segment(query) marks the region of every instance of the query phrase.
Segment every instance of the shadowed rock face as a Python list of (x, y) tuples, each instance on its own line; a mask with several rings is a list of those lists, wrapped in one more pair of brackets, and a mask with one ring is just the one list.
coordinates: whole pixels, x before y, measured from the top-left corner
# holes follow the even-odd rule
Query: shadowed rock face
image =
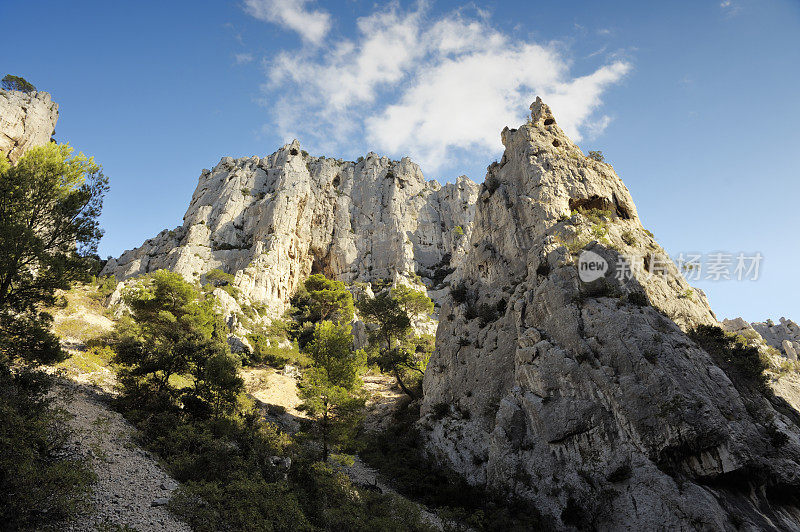
[(274, 317), (282, 314), (299, 282), (312, 273), (320, 272), (347, 282), (386, 279), (410, 283), (423, 282), (437, 298), (436, 287), (465, 254), (479, 186), (465, 177), (444, 186), (425, 180), (418, 166), (406, 158), (396, 162), (371, 154), (357, 163), (307, 156), (296, 141), (265, 158), (223, 158), (213, 170), (202, 173), (181, 227), (164, 232), (107, 264), (103, 274), (112, 274), (121, 280), (163, 268), (175, 271), (192, 281), (215, 267), (235, 275), (235, 284), (249, 300), (265, 303)]
[(24, 152), (34, 146), (40, 146), (48, 143), (54, 132), (58, 116), (58, 105), (52, 101), (50, 94), (46, 92), (38, 92), (26, 93), (19, 91), (10, 91), (0, 90), (0, 156), (7, 156), (11, 162), (15, 163)]
[[(531, 501), (554, 526), (650, 529), (733, 529), (739, 526), (798, 528), (797, 492), (800, 487), (800, 431), (756, 389), (733, 382), (685, 333), (698, 325), (717, 324), (703, 293), (691, 288), (639, 220), (630, 193), (608, 164), (586, 158), (558, 127), (550, 109), (537, 98), (528, 124), (501, 132), (505, 151), (501, 161), (490, 166), (479, 196), (468, 252), (452, 279), (453, 293), (443, 299), (436, 349), (425, 374), (421, 426), (429, 450), (473, 483)], [(580, 279), (578, 267), (581, 250), (591, 250), (610, 265), (605, 275), (588, 284)], [(618, 264), (626, 265), (632, 276), (618, 280)]]

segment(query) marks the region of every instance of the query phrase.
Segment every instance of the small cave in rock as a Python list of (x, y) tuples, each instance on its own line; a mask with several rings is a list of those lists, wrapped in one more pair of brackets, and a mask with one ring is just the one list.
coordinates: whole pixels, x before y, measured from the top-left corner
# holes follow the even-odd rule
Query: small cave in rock
[(340, 183), (340, 175), (336, 175), (333, 180), (332, 183), (333, 187), (339, 187)]
[(569, 200), (569, 206), (571, 211), (582, 210), (590, 210), (594, 209), (603, 210), (611, 210), (612, 205), (610, 200), (606, 198), (598, 196), (592, 196), (588, 198), (573, 198)]
[(311, 274), (325, 274), (327, 269), (327, 264), (323, 260), (316, 256), (313, 260), (311, 268)]
[(297, 149), (293, 148), (290, 151), (290, 155), (295, 156), (299, 153)]
[(620, 218), (629, 220), (630, 216), (626, 209), (618, 203), (615, 196), (612, 201), (607, 198), (594, 195), (588, 198), (573, 198), (569, 200), (569, 207), (571, 211), (582, 210), (592, 210), (594, 209), (614, 212)]
[(560, 141), (556, 139), (554, 139), (552, 143), (553, 146), (555, 147), (559, 147), (560, 145)]
[(549, 118), (545, 119), (544, 124), (545, 126), (549, 126), (550, 125), (555, 124), (555, 119), (551, 117), (552, 118)]

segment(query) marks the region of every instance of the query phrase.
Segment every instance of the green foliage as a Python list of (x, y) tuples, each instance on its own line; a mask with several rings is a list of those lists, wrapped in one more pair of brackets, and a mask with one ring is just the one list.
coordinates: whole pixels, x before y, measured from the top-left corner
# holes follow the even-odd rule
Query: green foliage
[(205, 281), (215, 287), (222, 287), (234, 284), (235, 276), (225, 272), (219, 269), (213, 269), (205, 274)]
[(247, 363), (255, 365), (258, 364), (266, 364), (277, 369), (283, 369), (287, 364), (291, 364), (301, 367), (305, 367), (311, 364), (310, 358), (305, 354), (300, 352), (296, 345), (289, 348), (284, 348), (274, 345), (278, 340), (273, 336), (271, 340), (265, 335), (260, 333), (248, 334), (248, 339), (253, 347), (252, 351), (248, 357)]
[(588, 209), (580, 207), (575, 210), (571, 211), (571, 215), (579, 214), (586, 218), (591, 224), (603, 224), (614, 219), (614, 212), (610, 210), (599, 209), (597, 208)]
[(622, 240), (629, 246), (637, 246), (637, 240), (633, 232), (629, 230), (624, 230), (621, 235)]
[(308, 352), (316, 367), (324, 370), (327, 381), (333, 385), (342, 387), (348, 390), (353, 389), (358, 383), (358, 375), (366, 363), (366, 355), (362, 350), (353, 350), (353, 340), (350, 325), (339, 325), (329, 321), (324, 321), (316, 325), (313, 340), (309, 345)]
[(251, 191), (249, 188), (245, 187), (244, 187), (239, 191), (245, 196), (249, 196)]
[(391, 290), (391, 297), (397, 301), (400, 306), (406, 313), (409, 317), (428, 316), (434, 312), (434, 305), (432, 300), (427, 295), (424, 291), (414, 289), (404, 285), (399, 285)]
[(299, 530), (313, 530), (290, 486), (284, 482), (268, 482), (262, 479), (245, 478), (236, 479), (226, 484), (211, 481), (191, 482), (181, 487), (169, 504), (171, 511), (184, 518), (194, 531), (215, 532), (221, 530)]
[(3, 251), (0, 256), (0, 359), (8, 360), (21, 359), (53, 362), (64, 358), (57, 341), (49, 331), (51, 317), (39, 311), (42, 306), (54, 306), (56, 290), (66, 290), (76, 281), (89, 282), (95, 263), (93, 256), (102, 233), (97, 221), (102, 205), (102, 197), (108, 188), (106, 179), (92, 159), (82, 155), (72, 156), (72, 147), (52, 144), (29, 149), (13, 167), (0, 158), (0, 247)]
[(109, 298), (116, 288), (117, 284), (116, 278), (113, 276), (98, 277), (94, 277), (90, 283), (97, 289), (92, 296), (96, 301), (103, 303)]
[(41, 372), (23, 369), (14, 373), (6, 367), (0, 367), (0, 521), (4, 530), (39, 530), (49, 523), (74, 517), (84, 506), (95, 478), (86, 460), (64, 455), (63, 448), (71, 436), (66, 412), (52, 407), (53, 399), (46, 395), (50, 387), (50, 377)]
[(465, 284), (463, 282), (458, 285), (451, 287), (450, 292), (451, 296), (456, 303), (461, 304), (466, 303), (468, 296), (468, 290)]
[(588, 157), (593, 160), (600, 162), (604, 162), (604, 156), (602, 152), (603, 151), (594, 151), (590, 150), (588, 153)]
[(459, 236), (463, 236), (465, 233), (463, 229), (460, 225), (458, 225), (454, 227), (453, 231), (455, 235)]
[(352, 294), (348, 291), (346, 286), (342, 282), (328, 279), (320, 274), (314, 274), (309, 277), (292, 299), (292, 303), (296, 310), (293, 313), (293, 317), (300, 323), (307, 322), (318, 323), (325, 320), (330, 320), (339, 323), (346, 323), (352, 320), (354, 309)]
[(389, 371), (393, 373), (401, 389), (413, 399), (418, 395), (404, 382), (408, 377), (407, 372), (410, 371), (423, 376), (429, 353), (419, 357), (416, 350), (411, 348), (413, 339), (410, 318), (398, 299), (392, 296), (391, 291), (385, 291), (377, 294), (374, 298), (364, 297), (358, 301), (358, 310), (365, 322), (376, 325), (375, 329), (370, 333), (370, 345), (377, 354), (372, 361), (379, 366), (382, 371)]
[[(121, 379), (127, 398), (144, 401), (171, 401), (180, 397), (185, 404), (203, 410), (210, 410), (215, 416), (230, 411), (243, 384), (237, 374), (238, 360), (232, 356), (225, 338), (226, 330), (221, 318), (214, 310), (213, 300), (201, 298), (197, 290), (177, 273), (159, 270), (144, 281), (127, 289), (122, 296), (132, 313), (132, 319), (120, 321), (117, 327), (116, 362), (122, 364)], [(194, 384), (191, 390), (179, 390), (169, 382), (172, 375), (190, 375)]]
[(303, 402), (301, 406), (316, 422), (311, 429), (312, 434), (322, 444), (322, 462), (327, 461), (331, 447), (338, 447), (349, 444), (353, 441), (362, 418), (365, 398), (354, 385), (350, 388), (334, 383), (323, 367), (312, 367), (304, 372), (302, 381), (299, 388), (299, 394)]
[(343, 445), (353, 440), (357, 427), (361, 420), (365, 400), (360, 391), (361, 382), (358, 376), (366, 364), (366, 355), (361, 351), (353, 350), (353, 341), (349, 325), (338, 325), (328, 321), (323, 321), (316, 326), (313, 340), (308, 348), (315, 365), (305, 371), (300, 387), (300, 396), (303, 400), (302, 408), (318, 422), (312, 427), (316, 437), (323, 445), (322, 461), (327, 461), (330, 445)]
[(1, 82), (3, 90), (13, 90), (28, 93), (36, 91), (36, 87), (22, 77), (21, 77), (8, 74), (3, 77)]
[(711, 355), (714, 360), (729, 376), (734, 383), (742, 383), (754, 386), (763, 392), (768, 390), (767, 377), (764, 372), (768, 367), (768, 361), (764, 359), (755, 346), (750, 346), (744, 337), (738, 342), (735, 336), (727, 334), (720, 327), (705, 325), (701, 325), (690, 332), (690, 337), (702, 348)]
[(30, 363), (52, 363), (65, 359), (58, 340), (50, 330), (52, 317), (40, 309), (56, 304), (56, 290), (67, 290), (74, 281), (89, 281), (97, 265), (94, 253), (101, 234), (97, 222), (107, 181), (93, 161), (81, 155), (71, 158), (72, 148), (51, 144), (29, 150), (14, 167), (0, 157), (0, 261), (0, 522), (4, 529), (41, 529), (53, 521), (74, 517), (88, 496), (94, 477), (85, 460), (64, 455), (63, 448), (71, 436), (65, 412), (52, 407), (49, 376), (29, 368)]

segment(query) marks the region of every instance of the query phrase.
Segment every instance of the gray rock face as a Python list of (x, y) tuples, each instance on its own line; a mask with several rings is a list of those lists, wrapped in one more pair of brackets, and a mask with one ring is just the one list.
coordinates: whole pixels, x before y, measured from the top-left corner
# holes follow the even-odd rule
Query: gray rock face
[[(501, 161), (490, 166), (479, 195), (468, 253), (452, 278), (452, 294), (443, 298), (435, 352), (425, 372), (421, 427), (429, 451), (473, 483), (531, 501), (554, 526), (607, 529), (694, 529), (777, 528), (798, 529), (797, 497), (777, 497), (800, 489), (800, 434), (794, 421), (779, 412), (760, 394), (739, 388), (684, 332), (698, 325), (717, 323), (702, 292), (691, 289), (676, 267), (641, 224), (629, 192), (609, 165), (585, 157), (557, 126), (549, 108), (537, 99), (528, 124), (501, 132), (505, 151)], [(596, 281), (583, 282), (579, 271), (581, 250), (590, 250), (610, 266)]]
[(15, 163), (22, 154), (28, 149), (48, 143), (54, 131), (58, 116), (58, 105), (52, 101), (50, 94), (46, 92), (38, 92), (26, 93), (18, 91), (10, 91), (0, 90), (0, 156), (7, 156), (11, 162)]
[(347, 282), (385, 279), (435, 288), (466, 253), (479, 186), (465, 177), (444, 186), (425, 180), (418, 166), (406, 158), (396, 162), (371, 153), (357, 163), (307, 156), (296, 141), (265, 158), (223, 158), (212, 171), (203, 170), (181, 227), (164, 232), (107, 264), (103, 274), (112, 274), (121, 280), (163, 268), (175, 271), (194, 281), (215, 267), (235, 275), (235, 284), (246, 298), (266, 304), (272, 316), (282, 315), (298, 283), (312, 273), (320, 272)]
[(797, 356), (800, 351), (800, 326), (793, 321), (782, 317), (777, 325), (771, 320), (762, 323), (760, 322), (753, 323), (752, 326), (764, 339), (768, 344), (779, 350), (789, 359), (793, 361), (797, 361)]

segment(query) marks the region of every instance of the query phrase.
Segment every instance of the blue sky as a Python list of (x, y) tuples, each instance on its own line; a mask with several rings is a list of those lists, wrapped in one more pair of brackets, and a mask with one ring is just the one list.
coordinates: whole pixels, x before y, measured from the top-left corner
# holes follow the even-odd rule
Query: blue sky
[(499, 130), (520, 123), (536, 93), (542, 94), (583, 150), (601, 149), (631, 190), (643, 221), (670, 253), (759, 252), (764, 256), (758, 281), (694, 282), (707, 293), (718, 317), (743, 316), (750, 320), (800, 316), (798, 229), (800, 225), (798, 157), (800, 150), (800, 2), (731, 0), (672, 2), (403, 2), (251, 0), (195, 2), (29, 1), (0, 3), (2, 71), (23, 76), (52, 95), (62, 108), (56, 137), (97, 158), (112, 181), (102, 220), (106, 232), (100, 255), (116, 255), (165, 229), (179, 225), (201, 170), (215, 165), (222, 156), (265, 156), (294, 136), (313, 154), (352, 158), (371, 150), (397, 158), (408, 154), (421, 164), (426, 177), (446, 181), (463, 174), (482, 181), (486, 166), (500, 156)]

